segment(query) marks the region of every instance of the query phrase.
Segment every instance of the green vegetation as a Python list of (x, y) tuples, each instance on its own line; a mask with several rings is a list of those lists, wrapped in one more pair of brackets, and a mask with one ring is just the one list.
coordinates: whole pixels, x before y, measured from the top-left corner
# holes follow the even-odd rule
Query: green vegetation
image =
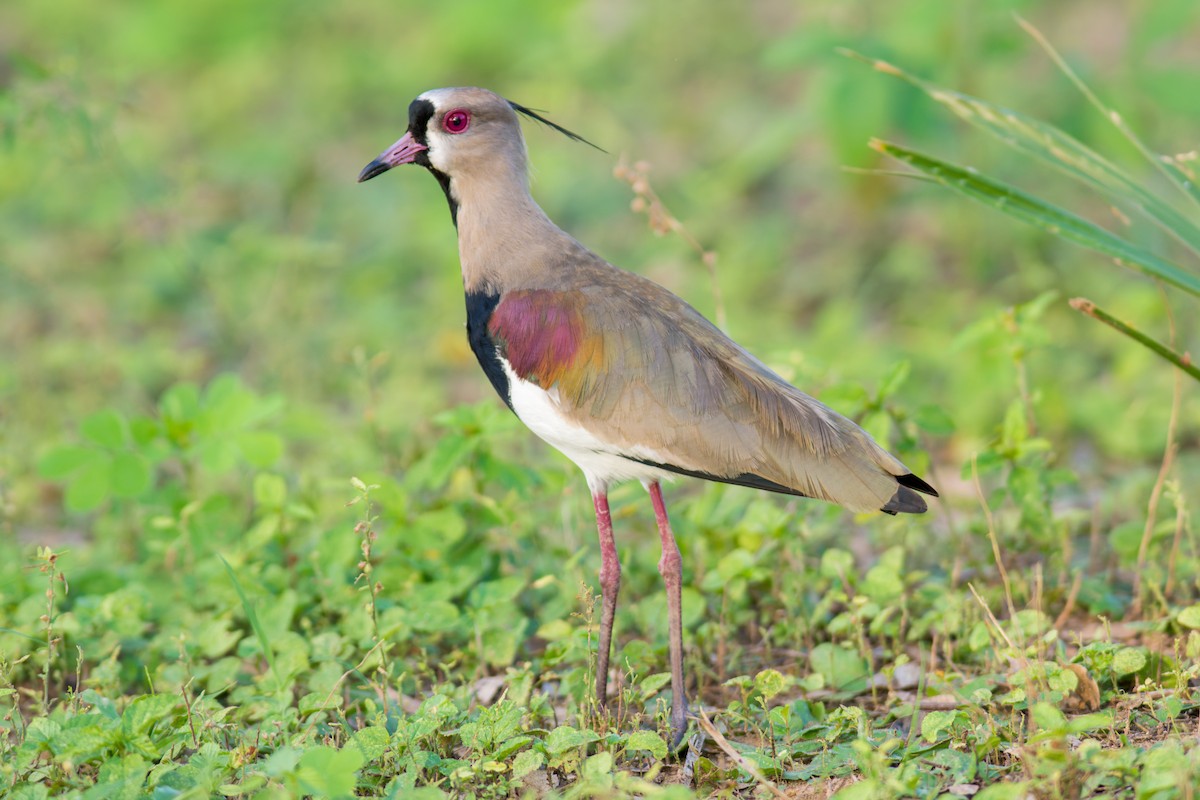
[[(16, 0), (0, 10), (0, 789), (13, 797), (572, 796), (1188, 798), (1200, 782), (1200, 547), (1194, 530), (1200, 424), (1182, 374), (1144, 344), (1197, 353), (1195, 205), (1171, 184), (1196, 169), (1198, 5), (1182, 0), (1131, 7), (1086, 2), (700, 3), (683, 18), (670, 4), (575, 3), (144, 3)], [(944, 494), (924, 518), (854, 517), (830, 506), (688, 481), (667, 490), (684, 558), (687, 664), (698, 718), (686, 757), (666, 753), (666, 626), (651, 505), (636, 484), (611, 495), (624, 581), (617, 622), (618, 697), (603, 714), (591, 698), (598, 554), (585, 482), (567, 461), (538, 444), (492, 395), (465, 343), (454, 234), (436, 183), (415, 169), (358, 187), (356, 172), (404, 129), (406, 103), (424, 88), (484, 84), (546, 113), (615, 155), (577, 146), (540, 127), (527, 128), (537, 195), (552, 218), (607, 257), (672, 287), (792, 380), (859, 420)], [(1099, 255), (930, 185), (877, 173), (893, 164), (866, 145), (874, 136), (912, 166), (970, 166), (960, 177), (985, 195), (997, 177), (1114, 248)], [(933, 86), (961, 91), (955, 111), (1010, 107), (1080, 169), (1053, 168), (1028, 140), (1007, 150), (929, 97)], [(1028, 18), (1150, 151), (1182, 154), (1151, 164), (1011, 17)], [(1141, 341), (1115, 335), (1068, 305), (1080, 293), (1118, 319), (1136, 320)], [(896, 82), (838, 54), (841, 47), (896, 65), (921, 81)], [(1110, 269), (1111, 255), (1142, 271)]]

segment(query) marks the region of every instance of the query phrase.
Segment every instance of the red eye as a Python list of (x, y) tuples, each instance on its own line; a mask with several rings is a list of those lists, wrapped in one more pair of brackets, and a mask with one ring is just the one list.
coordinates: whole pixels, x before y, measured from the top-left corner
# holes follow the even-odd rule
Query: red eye
[(449, 133), (456, 134), (462, 133), (466, 131), (470, 124), (470, 115), (468, 111), (460, 109), (456, 109), (449, 112), (444, 116), (442, 125), (445, 131)]

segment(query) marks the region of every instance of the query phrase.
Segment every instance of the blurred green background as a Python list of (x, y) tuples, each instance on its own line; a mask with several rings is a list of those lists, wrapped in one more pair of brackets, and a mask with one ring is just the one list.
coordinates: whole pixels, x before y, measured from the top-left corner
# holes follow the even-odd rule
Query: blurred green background
[[(1196, 149), (1200, 117), (1200, 7), (1192, 0), (1147, 2), (918, 0), (667, 4), (634, 2), (264, 2), (145, 3), (9, 0), (0, 14), (0, 531), (79, 526), (62, 512), (57, 485), (37, 476), (36, 461), (99, 408), (145, 415), (170, 385), (234, 371), (257, 392), (283, 396), (284, 471), (315, 484), (343, 485), (349, 474), (399, 472), (439, 435), (429, 418), (451, 405), (492, 395), (466, 345), (454, 233), (436, 182), (414, 169), (356, 186), (357, 170), (403, 132), (408, 101), (430, 87), (473, 84), (491, 88), (596, 141), (608, 154), (574, 144), (545, 128), (526, 126), (537, 198), (560, 225), (614, 263), (653, 277), (710, 315), (715, 307), (705, 267), (679, 237), (656, 237), (630, 208), (630, 188), (611, 175), (619, 157), (651, 163), (653, 184), (670, 210), (715, 253), (730, 333), (805, 388), (852, 412), (862, 386), (872, 393), (899, 361), (912, 364), (897, 400), (909, 409), (941, 408), (955, 432), (924, 438), (947, 496), (973, 503), (959, 468), (994, 436), (1017, 389), (1011, 338), (996, 321), (1004, 308), (1057, 292), (1022, 344), (1040, 431), (1093, 495), (1125, 480), (1148, 487), (1164, 443), (1173, 374), (1148, 354), (1067, 308), (1066, 299), (1080, 293), (1166, 337), (1163, 295), (1148, 281), (932, 186), (843, 170), (884, 166), (865, 141), (878, 134), (979, 167), (1117, 225), (1105, 206), (952, 119), (919, 93), (834, 52), (842, 46), (899, 63), (918, 75), (1045, 118), (1152, 179), (1109, 125), (1094, 112), (1012, 19), (1015, 11), (1037, 25), (1152, 146), (1170, 154)], [(1180, 348), (1200, 352), (1195, 309), (1177, 297)], [(1194, 444), (1200, 415), (1185, 402), (1182, 442)], [(1170, 250), (1151, 230), (1130, 234)]]

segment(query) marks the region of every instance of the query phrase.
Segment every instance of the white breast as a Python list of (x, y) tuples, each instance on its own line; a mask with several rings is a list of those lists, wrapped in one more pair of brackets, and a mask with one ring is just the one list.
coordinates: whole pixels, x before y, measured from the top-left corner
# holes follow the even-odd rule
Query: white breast
[(510, 403), (518, 418), (538, 436), (568, 457), (582, 469), (593, 493), (607, 490), (611, 484), (627, 480), (647, 482), (668, 480), (678, 477), (673, 473), (640, 463), (637, 458), (666, 464), (669, 460), (649, 448), (639, 446), (630, 448), (604, 441), (562, 413), (557, 390), (552, 387), (549, 391), (517, 376), (508, 361), (501, 356), (499, 360), (507, 377)]

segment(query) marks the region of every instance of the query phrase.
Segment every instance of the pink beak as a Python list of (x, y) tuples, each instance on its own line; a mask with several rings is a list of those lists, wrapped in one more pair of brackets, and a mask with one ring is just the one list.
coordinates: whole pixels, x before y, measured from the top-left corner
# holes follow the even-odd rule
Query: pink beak
[(428, 150), (428, 146), (417, 142), (409, 131), (376, 159), (371, 162), (363, 169), (358, 177), (360, 183), (375, 177), (399, 165), (413, 163), (421, 152)]

